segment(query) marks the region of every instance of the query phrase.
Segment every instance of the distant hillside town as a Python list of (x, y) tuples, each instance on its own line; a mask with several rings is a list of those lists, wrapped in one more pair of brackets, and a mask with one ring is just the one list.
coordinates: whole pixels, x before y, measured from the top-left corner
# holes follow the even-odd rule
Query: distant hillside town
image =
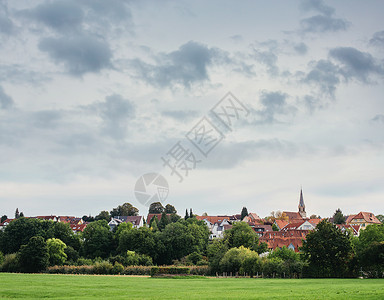
[[(317, 225), (321, 220), (326, 219), (335, 225), (343, 231), (349, 230), (355, 236), (359, 236), (360, 232), (365, 229), (368, 225), (375, 224), (381, 224), (384, 220), (383, 214), (376, 217), (372, 212), (361, 212), (351, 215), (343, 215), (341, 210), (337, 209), (334, 215), (329, 218), (324, 218), (314, 215), (308, 217), (306, 212), (303, 194), (301, 189), (297, 212), (283, 211), (271, 212), (270, 216), (261, 219), (257, 213), (249, 212), (244, 206), (240, 214), (228, 215), (207, 215), (206, 213), (200, 216), (193, 214), (192, 209), (186, 211), (184, 218), (194, 217), (204, 222), (210, 231), (209, 240), (222, 239), (226, 231), (232, 228), (233, 224), (237, 222), (243, 222), (247, 224), (258, 234), (260, 242), (266, 243), (268, 249), (272, 250), (285, 247), (298, 252), (309, 232), (315, 229)], [(182, 218), (177, 213), (176, 209), (168, 203), (165, 207), (159, 202), (155, 202), (150, 205), (148, 213), (146, 217), (139, 215), (139, 210), (129, 203), (125, 203), (109, 212), (103, 211), (95, 217), (89, 216), (78, 217), (72, 216), (58, 216), (54, 215), (44, 216), (32, 216), (27, 218), (46, 220), (55, 222), (68, 223), (74, 233), (81, 233), (92, 221), (106, 220), (111, 231), (115, 230), (121, 223), (131, 223), (133, 228), (148, 227), (158, 227), (160, 223), (167, 224)], [(5, 215), (1, 217), (0, 230), (4, 230), (6, 226), (16, 219), (24, 217), (23, 213), (16, 209), (15, 218), (9, 218)]]

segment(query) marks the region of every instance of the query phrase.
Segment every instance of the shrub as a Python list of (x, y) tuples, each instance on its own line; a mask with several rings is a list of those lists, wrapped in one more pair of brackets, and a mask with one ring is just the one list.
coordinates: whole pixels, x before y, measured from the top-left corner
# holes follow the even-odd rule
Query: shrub
[(7, 254), (4, 256), (4, 260), (2, 264), (1, 266), (0, 264), (0, 271), (3, 272), (19, 272), (20, 270), (18, 257), (17, 253), (13, 253), (11, 254)]
[(121, 264), (117, 262), (115, 262), (111, 271), (112, 271), (112, 274), (121, 274), (124, 270), (124, 266)]
[(112, 272), (113, 266), (110, 262), (106, 261), (102, 261), (104, 262), (96, 262), (94, 266), (93, 265), (94, 274), (111, 274)]
[(181, 274), (185, 275), (186, 274), (190, 274), (190, 269), (187, 267), (179, 267), (171, 266), (168, 266), (164, 267), (152, 267), (151, 270), (151, 276), (161, 275), (162, 274), (176, 274), (180, 275)]
[(4, 256), (2, 252), (0, 250), (0, 266), (2, 264), (4, 260)]

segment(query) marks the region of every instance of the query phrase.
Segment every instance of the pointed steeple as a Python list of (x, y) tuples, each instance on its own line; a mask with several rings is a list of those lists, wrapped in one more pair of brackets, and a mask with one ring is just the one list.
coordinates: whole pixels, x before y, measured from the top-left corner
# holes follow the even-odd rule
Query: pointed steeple
[(300, 214), (302, 218), (306, 218), (305, 206), (303, 197), (302, 188), (301, 189), (300, 196), (299, 207), (298, 205), (299, 210), (299, 214)]

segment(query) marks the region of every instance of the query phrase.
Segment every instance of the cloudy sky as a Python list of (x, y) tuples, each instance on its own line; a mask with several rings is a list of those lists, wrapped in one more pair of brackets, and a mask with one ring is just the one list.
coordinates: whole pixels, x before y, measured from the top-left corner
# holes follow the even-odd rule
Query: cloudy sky
[[(169, 183), (169, 195), (165, 202), (173, 204), (183, 216), (186, 208), (192, 207), (195, 213), (224, 214), (240, 213), (242, 206), (264, 217), (274, 210), (296, 211), (302, 185), (307, 213), (330, 217), (339, 206), (345, 214), (367, 211), (384, 214), (384, 88), (384, 34), (384, 1), (240, 1), (116, 1), (88, 0), (42, 1), (0, 1), (0, 215), (13, 216), (16, 206), (28, 216), (49, 214), (82, 216), (110, 209), (128, 201), (146, 214), (148, 209), (135, 198), (134, 189), (137, 179), (145, 173), (160, 172)], [(187, 137), (201, 120), (210, 121), (224, 138), (205, 157)], [(230, 131), (210, 111), (230, 91), (245, 108), (234, 118)], [(179, 168), (183, 181), (164, 163), (171, 155), (175, 145), (181, 145), (198, 163), (188, 172)]]

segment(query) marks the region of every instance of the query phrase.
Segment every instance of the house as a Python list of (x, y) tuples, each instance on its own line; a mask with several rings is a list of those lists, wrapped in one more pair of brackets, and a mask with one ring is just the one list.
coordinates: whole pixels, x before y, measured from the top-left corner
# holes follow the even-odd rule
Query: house
[(257, 224), (252, 227), (255, 232), (259, 235), (259, 237), (263, 236), (264, 233), (269, 231), (273, 231), (272, 226), (270, 225), (263, 225)]
[(255, 213), (249, 213), (245, 218), (244, 216), (243, 222), (247, 222), (246, 223), (252, 222), (262, 224), (263, 220)]
[(143, 216), (116, 216), (115, 218), (114, 216), (108, 224), (109, 225), (111, 230), (112, 230), (120, 224), (123, 223), (131, 223), (133, 226), (133, 228), (138, 228), (143, 226), (144, 225), (143, 220)]
[[(150, 224), (150, 223), (152, 219), (152, 218), (156, 216), (159, 222), (161, 220), (162, 214), (149, 214), (147, 215), (146, 224)], [(169, 219), (171, 215), (172, 214), (166, 214)]]
[(86, 223), (82, 223), (84, 224), (70, 224), (70, 226), (72, 230), (74, 233), (78, 233), (83, 232), (85, 228), (86, 228), (88, 224)]
[(15, 219), (10, 219), (8, 218), (6, 219), (2, 222), (0, 224), (0, 230), (4, 230), (7, 225), (10, 225), (8, 224), (14, 220)]
[(85, 222), (81, 219), (83, 218), (80, 218), (72, 216), (58, 216), (57, 219), (58, 222), (74, 224), (75, 225), (82, 224)]
[(351, 232), (352, 232), (354, 236), (358, 236), (360, 231), (360, 225), (352, 225), (340, 224), (336, 224), (336, 226), (342, 230), (344, 233), (347, 230), (351, 230)]
[(349, 223), (346, 224), (349, 225), (359, 225), (361, 229), (365, 229), (367, 227), (366, 226), (374, 224), (381, 224), (381, 222), (375, 217), (373, 213), (367, 212), (359, 212), (358, 214), (351, 218), (350, 219)]
[(58, 221), (58, 217), (53, 215), (49, 215), (51, 216), (40, 216), (32, 217), (30, 218), (34, 218), (42, 220), (52, 221), (56, 222)]
[[(196, 216), (197, 219), (200, 220), (204, 221), (208, 228), (211, 234), (210, 235), (210, 240), (214, 239), (215, 238), (221, 238), (224, 236), (224, 232), (232, 227), (232, 222), (236, 222), (239, 220), (232, 221), (231, 220), (231, 216)], [(234, 218), (232, 218), (232, 220), (234, 220)]]
[(221, 222), (222, 223), (217, 223), (213, 224), (212, 228), (210, 231), (211, 233), (209, 239), (211, 240), (215, 238), (223, 238), (225, 230), (228, 230), (233, 227), (232, 226), (226, 219)]
[(277, 248), (281, 248), (285, 246), (289, 249), (296, 251), (294, 252), (299, 252), (299, 248), (301, 247), (306, 236), (310, 231), (308, 230), (290, 230), (286, 231), (272, 232), (267, 232), (260, 238), (260, 242), (265, 242), (270, 250), (273, 250)]
[(289, 224), (289, 222), (285, 220), (279, 220), (277, 218), (274, 222), (274, 223), (279, 229), (280, 230), (285, 227), (285, 226)]

